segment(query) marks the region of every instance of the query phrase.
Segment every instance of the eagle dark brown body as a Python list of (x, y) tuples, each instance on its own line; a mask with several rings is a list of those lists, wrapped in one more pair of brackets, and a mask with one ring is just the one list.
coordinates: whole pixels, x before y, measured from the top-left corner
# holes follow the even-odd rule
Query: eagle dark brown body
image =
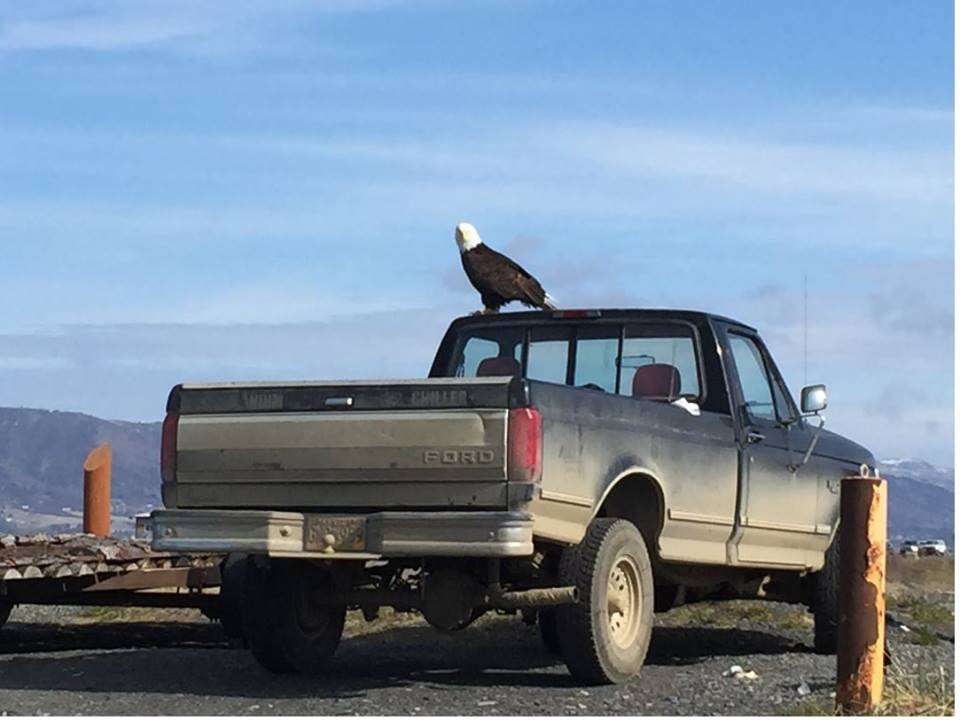
[(486, 313), (498, 312), (502, 306), (512, 301), (518, 301), (528, 306), (543, 309), (556, 309), (553, 300), (534, 277), (516, 262), (483, 244), (472, 225), (461, 223), (457, 228), (456, 236), (457, 242), (461, 249), (461, 262), (470, 281), (480, 294)]

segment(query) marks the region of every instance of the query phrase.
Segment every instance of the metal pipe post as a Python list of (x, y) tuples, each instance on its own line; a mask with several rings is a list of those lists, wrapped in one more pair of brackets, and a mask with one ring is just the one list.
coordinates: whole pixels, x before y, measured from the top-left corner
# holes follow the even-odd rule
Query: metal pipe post
[(887, 482), (879, 477), (845, 477), (841, 483), (840, 561), (839, 566), (839, 602), (836, 703), (839, 709), (846, 713), (861, 713), (873, 711), (879, 704), (882, 696), (884, 665), (886, 532), (887, 526)]
[(83, 531), (99, 537), (108, 537), (110, 533), (111, 487), (111, 448), (109, 443), (103, 443), (88, 454), (83, 464)]

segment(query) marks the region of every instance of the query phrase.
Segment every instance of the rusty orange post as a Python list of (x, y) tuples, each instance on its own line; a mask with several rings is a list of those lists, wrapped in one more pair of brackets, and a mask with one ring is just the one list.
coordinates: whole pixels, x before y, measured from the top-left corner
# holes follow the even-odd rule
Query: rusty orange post
[(107, 537), (110, 533), (111, 488), (111, 448), (109, 443), (103, 443), (90, 452), (84, 462), (83, 531), (99, 537)]
[(836, 706), (844, 713), (858, 714), (872, 711), (879, 705), (882, 695), (884, 667), (886, 536), (887, 518), (887, 483), (881, 477), (845, 477), (841, 483), (838, 646)]

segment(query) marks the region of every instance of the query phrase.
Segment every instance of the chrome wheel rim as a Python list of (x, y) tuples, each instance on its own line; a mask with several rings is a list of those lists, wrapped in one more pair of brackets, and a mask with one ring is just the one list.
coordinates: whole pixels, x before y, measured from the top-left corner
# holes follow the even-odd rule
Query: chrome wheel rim
[(631, 647), (636, 641), (640, 625), (642, 610), (642, 599), (639, 568), (633, 558), (624, 555), (617, 558), (610, 571), (607, 586), (607, 616), (611, 637), (615, 645), (624, 649)]

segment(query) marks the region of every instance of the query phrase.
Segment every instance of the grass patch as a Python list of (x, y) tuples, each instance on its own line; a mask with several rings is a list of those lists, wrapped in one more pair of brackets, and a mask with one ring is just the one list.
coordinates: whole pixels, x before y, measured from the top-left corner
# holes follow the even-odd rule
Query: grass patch
[(953, 557), (938, 557), (934, 556), (916, 557), (904, 556), (894, 553), (888, 553), (886, 570), (888, 584), (895, 585), (903, 585), (907, 587), (921, 587), (927, 590), (946, 592), (954, 589), (955, 564)]
[(888, 608), (895, 617), (906, 624), (910, 631), (905, 637), (906, 641), (912, 644), (927, 646), (934, 645), (941, 641), (937, 633), (944, 633), (952, 637), (954, 625), (954, 611), (951, 595), (939, 601), (932, 601), (924, 597), (899, 592), (888, 596)]
[[(953, 716), (955, 712), (955, 698), (952, 678), (942, 666), (925, 673), (910, 673), (896, 662), (887, 668), (882, 701), (874, 714), (880, 716)], [(785, 714), (809, 716), (831, 716), (839, 714), (836, 709), (834, 698), (826, 697), (807, 698), (788, 710)]]
[(165, 622), (186, 623), (209, 622), (198, 610), (190, 608), (154, 608), (124, 607), (107, 607), (92, 606), (80, 608), (76, 616), (78, 622), (91, 624), (104, 623), (161, 623)]
[(835, 704), (833, 698), (818, 698), (808, 698), (797, 705), (782, 713), (782, 715), (789, 716), (829, 716), (836, 715)]
[(935, 631), (925, 626), (917, 626), (912, 628), (906, 640), (912, 644), (926, 646), (936, 645), (940, 641)]
[(955, 697), (952, 679), (943, 666), (926, 673), (910, 673), (895, 661), (888, 669), (884, 690), (884, 696), (878, 714), (892, 716), (953, 716), (955, 712)]
[(347, 613), (344, 630), (344, 637), (355, 637), (377, 633), (394, 628), (416, 626), (427, 626), (426, 622), (419, 613), (403, 612), (398, 612), (388, 607), (382, 607), (379, 612), (377, 618), (371, 622), (367, 622), (360, 611), (354, 610)]
[(914, 596), (909, 596), (901, 599), (897, 597), (891, 598), (893, 605), (907, 613), (915, 620), (919, 622), (952, 626), (954, 622), (954, 614), (952, 608), (943, 603), (930, 602), (924, 599)]
[(813, 619), (802, 606), (774, 605), (765, 601), (742, 600), (724, 601), (705, 601), (682, 606), (671, 610), (661, 617), (665, 625), (686, 625), (731, 628), (744, 624), (761, 623), (775, 625), (784, 629), (796, 630), (813, 627)]

